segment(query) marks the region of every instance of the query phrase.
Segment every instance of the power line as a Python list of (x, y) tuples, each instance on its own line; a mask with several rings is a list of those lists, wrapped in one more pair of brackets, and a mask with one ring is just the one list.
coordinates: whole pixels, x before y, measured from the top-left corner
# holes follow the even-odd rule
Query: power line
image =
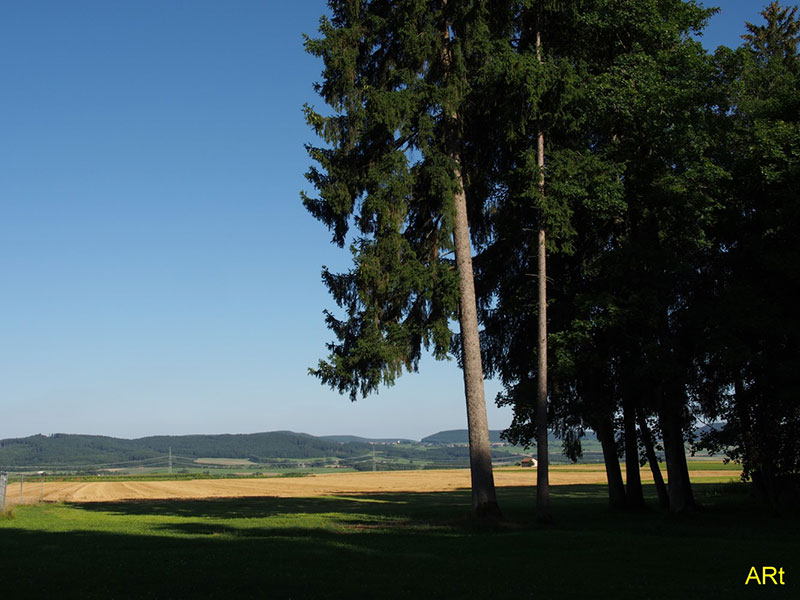
[(8, 465), (0, 466), (3, 470), (40, 469), (48, 469), (55, 470), (59, 469), (66, 470), (89, 469), (95, 468), (112, 467), (123, 465), (129, 465), (163, 461), (169, 457), (166, 455), (128, 461), (122, 461), (105, 463), (76, 465), (74, 464), (14, 465)]

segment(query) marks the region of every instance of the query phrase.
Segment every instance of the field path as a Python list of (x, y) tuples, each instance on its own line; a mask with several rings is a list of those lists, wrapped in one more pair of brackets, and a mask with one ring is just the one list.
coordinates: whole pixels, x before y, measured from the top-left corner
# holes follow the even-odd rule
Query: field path
[[(434, 492), (470, 489), (470, 475), (467, 469), (445, 470), (341, 473), (322, 474), (299, 477), (283, 477), (256, 479), (213, 479), (166, 481), (140, 481), (44, 482), (43, 500), (49, 502), (92, 502), (152, 499), (188, 499), (234, 497), (305, 497), (390, 492)], [(605, 472), (602, 465), (578, 465), (567, 467), (553, 467), (550, 473), (550, 483), (556, 485), (606, 483)], [(514, 487), (535, 486), (536, 469), (495, 469), (495, 483), (502, 487)], [(704, 470), (692, 472), (692, 481), (699, 481), (706, 478), (738, 478), (739, 472), (730, 470)], [(23, 502), (37, 502), (42, 491), (41, 484), (35, 480), (26, 481)], [(19, 486), (10, 484), (7, 499), (12, 503), (19, 503)], [(652, 481), (649, 471), (642, 469), (642, 481)]]

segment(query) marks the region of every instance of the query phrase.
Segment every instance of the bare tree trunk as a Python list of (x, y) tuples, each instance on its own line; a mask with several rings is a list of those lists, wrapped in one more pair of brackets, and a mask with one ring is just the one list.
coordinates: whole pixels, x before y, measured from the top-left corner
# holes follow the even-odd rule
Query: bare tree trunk
[(615, 442), (613, 425), (610, 417), (604, 417), (596, 423), (595, 431), (602, 447), (608, 484), (609, 501), (612, 508), (619, 509), (626, 507), (626, 495), (617, 452), (617, 447)]
[(683, 513), (696, 508), (692, 492), (685, 452), (680, 413), (680, 407), (675, 404), (678, 400), (677, 398), (663, 398), (659, 412), (659, 416), (663, 437), (668, 474), (669, 509), (671, 513)]
[(626, 495), (629, 508), (643, 508), (645, 505), (641, 480), (637, 438), (635, 409), (629, 391), (624, 391), (623, 404), (623, 414), (625, 438), (626, 484)]
[[(503, 518), (497, 500), (493, 475), (487, 412), (486, 408), (473, 267), (465, 189), (461, 167), (461, 158), (457, 145), (451, 142), (451, 156), (456, 164), (454, 173), (458, 188), (454, 196), (454, 248), (459, 281), (459, 318), (462, 352), (462, 369), (465, 390), (469, 444), (472, 497), (472, 515), (478, 518)], [(447, 43), (450, 39), (450, 24), (446, 23), (442, 33), (445, 43), (442, 52), (442, 59), (445, 70), (449, 71), (452, 59)], [(458, 114), (454, 112), (450, 116), (455, 123), (458, 119)], [(443, 0), (443, 6), (447, 4), (447, 0)]]
[[(537, 520), (549, 523), (552, 519), (549, 495), (549, 468), (547, 414), (547, 396), (548, 392), (547, 377), (547, 315), (546, 270), (546, 234), (541, 214), (538, 235), (538, 263), (537, 267), (538, 289), (538, 342), (537, 346), (538, 364), (538, 378), (536, 411), (537, 443)], [(537, 162), (540, 173), (538, 186), (543, 201), (545, 192), (544, 155), (544, 135), (541, 129), (538, 133), (538, 143)], [(538, 61), (542, 63), (541, 48), (541, 35), (537, 28), (536, 37), (536, 49)]]
[(641, 431), (646, 454), (653, 478), (657, 493), (660, 508), (664, 510), (669, 510), (669, 497), (668, 493), (655, 452), (653, 441), (645, 418), (643, 409), (639, 407), (636, 412), (640, 433)]
[(497, 501), (493, 475), (487, 414), (485, 402), (482, 364), (471, 252), (466, 200), (461, 172), (457, 168), (455, 173), (459, 187), (454, 199), (455, 207), (454, 237), (456, 262), (459, 275), (460, 305), (459, 316), (462, 350), (463, 368), (470, 450), (470, 463), (472, 487), (472, 512), (474, 516), (500, 518), (501, 514)]
[(544, 229), (540, 229), (538, 239), (538, 301), (539, 313), (538, 336), (538, 375), (536, 417), (537, 461), (537, 520), (544, 522), (551, 521), (549, 493), (549, 466), (548, 443), (547, 410), (547, 338), (546, 295), (546, 242)]

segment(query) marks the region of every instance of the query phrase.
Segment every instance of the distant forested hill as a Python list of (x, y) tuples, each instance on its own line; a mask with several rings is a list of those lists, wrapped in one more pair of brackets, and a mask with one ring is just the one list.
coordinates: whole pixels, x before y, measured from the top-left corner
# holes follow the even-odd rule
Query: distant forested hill
[(44, 466), (52, 464), (100, 464), (142, 460), (160, 455), (158, 451), (144, 444), (137, 444), (137, 440), (128, 440), (102, 436), (62, 434), (38, 435), (22, 438), (0, 440), (0, 466)]
[[(428, 444), (468, 444), (468, 432), (465, 428), (458, 430), (453, 430), (441, 431), (421, 439), (421, 443)], [(490, 442), (494, 443), (504, 441), (501, 437), (502, 430), (490, 430)], [(596, 437), (593, 432), (587, 431), (584, 436), (584, 440), (589, 441), (595, 441)], [(551, 432), (548, 439), (552, 442), (558, 442), (558, 440)]]
[(414, 440), (403, 438), (367, 438), (351, 435), (331, 435), (327, 436), (319, 436), (320, 439), (344, 443), (358, 442), (359, 443), (375, 443), (380, 444), (403, 443), (418, 443)]
[[(458, 430), (452, 430), (442, 431), (426, 437), (421, 440), (422, 443), (433, 444), (465, 444), (469, 443), (468, 432), (465, 428)], [(490, 430), (490, 442), (494, 443), (503, 441), (500, 436), (501, 430)]]
[(248, 458), (256, 462), (277, 458), (309, 458), (322, 456), (345, 458), (369, 452), (371, 448), (370, 444), (355, 442), (344, 443), (315, 437), (307, 434), (283, 431), (251, 434), (193, 435), (179, 436), (154, 436), (131, 440), (101, 436), (64, 434), (38, 435), (22, 438), (0, 440), (0, 466), (27, 467), (46, 467), (52, 465), (97, 465), (130, 461), (137, 461), (167, 454), (171, 448), (173, 454), (193, 459), (202, 457), (219, 458)]
[[(256, 463), (270, 463), (280, 459), (340, 459), (342, 464), (353, 464), (372, 458), (374, 450), (384, 460), (410, 465), (467, 466), (469, 456), (467, 430), (450, 430), (427, 436), (421, 441), (368, 438), (347, 435), (319, 437), (288, 431), (280, 431), (250, 434), (191, 435), (175, 436), (153, 436), (130, 440), (103, 436), (66, 434), (36, 435), (30, 437), (0, 440), (0, 469), (21, 470), (43, 470), (74, 467), (89, 468), (125, 467), (129, 463), (153, 460), (161, 463), (171, 449), (173, 456), (193, 460), (199, 458), (225, 458), (248, 459)], [(498, 461), (513, 461), (520, 451), (511, 447), (494, 449), (493, 456)], [(560, 443), (550, 447), (555, 460), (559, 461)], [(500, 431), (490, 431), (490, 440), (500, 442)], [(598, 450), (589, 446), (587, 450)]]

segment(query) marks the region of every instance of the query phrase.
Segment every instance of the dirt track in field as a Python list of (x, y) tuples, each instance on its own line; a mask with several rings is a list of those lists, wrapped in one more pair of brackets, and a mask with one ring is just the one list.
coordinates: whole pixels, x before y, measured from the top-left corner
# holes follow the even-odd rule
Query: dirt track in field
[[(470, 489), (469, 470), (448, 470), (342, 473), (323, 474), (294, 478), (184, 480), (180, 481), (82, 482), (45, 482), (42, 498), (47, 502), (92, 502), (153, 499), (187, 499), (233, 497), (304, 497), (391, 492), (431, 492)], [(603, 483), (607, 480), (602, 465), (581, 465), (573, 467), (556, 467), (549, 472), (551, 485)], [(494, 471), (497, 486), (508, 487), (535, 486), (536, 469), (499, 469)], [(41, 484), (33, 480), (25, 484), (23, 502), (37, 502), (42, 492)], [(708, 477), (723, 477), (738, 478), (738, 472), (729, 470), (692, 472), (692, 479), (698, 481)], [(11, 483), (8, 490), (8, 501), (19, 502), (19, 487)], [(642, 470), (642, 480), (651, 481), (649, 470)]]

